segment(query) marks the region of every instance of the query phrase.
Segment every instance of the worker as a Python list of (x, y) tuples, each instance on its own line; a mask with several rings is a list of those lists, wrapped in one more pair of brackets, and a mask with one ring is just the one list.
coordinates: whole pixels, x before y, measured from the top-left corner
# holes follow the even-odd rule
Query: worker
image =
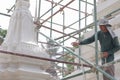
[[(103, 18), (102, 20), (101, 18), (98, 22), (98, 26), (99, 24), (100, 31), (97, 32), (98, 39), (100, 43), (101, 49), (101, 53), (102, 65), (106, 63), (108, 63), (114, 60), (114, 53), (120, 49), (120, 47), (119, 43), (118, 38), (112, 30), (111, 27), (112, 27), (109, 23), (107, 19)], [(95, 41), (95, 33), (94, 35), (80, 42), (72, 42), (72, 45), (76, 47), (77, 46), (82, 45), (89, 44)], [(111, 65), (106, 67), (105, 72), (106, 72), (112, 76), (114, 77), (115, 73), (114, 75), (114, 65), (113, 64)], [(104, 75), (103, 76), (103, 80), (111, 80), (108, 78)]]

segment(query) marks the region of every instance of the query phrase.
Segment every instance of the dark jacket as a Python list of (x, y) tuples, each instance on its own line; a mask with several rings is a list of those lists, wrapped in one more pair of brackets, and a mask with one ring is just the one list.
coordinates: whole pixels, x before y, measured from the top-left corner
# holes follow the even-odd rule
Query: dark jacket
[[(116, 37), (113, 39), (110, 34), (109, 32), (104, 32), (100, 31), (98, 32), (97, 33), (98, 39), (100, 43), (101, 48), (101, 52), (108, 52), (109, 55), (108, 56), (106, 59), (106, 62), (110, 62), (114, 60), (114, 53), (120, 49), (119, 40), (118, 42), (118, 37)], [(80, 41), (80, 45), (89, 44), (95, 41), (95, 34), (89, 38), (84, 40), (81, 42)], [(105, 58), (102, 58), (102, 64), (106, 63), (105, 62)]]

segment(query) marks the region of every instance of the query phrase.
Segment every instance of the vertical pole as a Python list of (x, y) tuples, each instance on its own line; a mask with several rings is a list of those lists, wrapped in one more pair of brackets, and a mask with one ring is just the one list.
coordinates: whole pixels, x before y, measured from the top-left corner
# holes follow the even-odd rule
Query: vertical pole
[(38, 8), (37, 1), (38, 0), (36, 0), (35, 11), (35, 16), (34, 21), (37, 21), (38, 17), (37, 13), (38, 15), (37, 10), (38, 12), (37, 8), (38, 10), (37, 6)]
[[(87, 0), (86, 0), (85, 5), (85, 28), (87, 25), (87, 16), (86, 18), (87, 14)], [(86, 33), (86, 30), (85, 31)]]
[[(81, 20), (80, 22), (81, 18), (81, 0), (79, 0), (79, 26), (78, 26), (80, 31), (81, 28), (81, 26), (80, 28), (81, 24)], [(81, 32), (77, 35), (79, 35), (79, 43), (81, 40)], [(79, 46), (79, 55), (78, 53), (79, 57), (81, 54), (81, 50)], [(79, 63), (81, 63), (81, 60), (79, 58)], [(78, 66), (78, 69), (80, 69), (80, 66)]]
[[(51, 25), (50, 34), (50, 38), (52, 38), (52, 27), (53, 17), (51, 17), (51, 22), (50, 27)], [(53, 4), (52, 2), (51, 5), (51, 15), (53, 15)], [(53, 0), (51, 1), (53, 2)]]
[[(50, 38), (52, 38), (52, 30), (53, 24), (52, 26), (53, 18), (52, 16), (51, 18), (50, 21), (51, 19), (50, 26)], [(53, 4), (52, 2), (51, 5), (51, 15), (53, 15)], [(51, 62), (52, 67), (54, 68), (56, 67), (52, 66), (56, 64), (53, 62)], [(52, 55), (50, 55), (50, 58), (52, 58)], [(52, 44), (54, 43), (50, 40), (48, 40), (52, 42)], [(52, 47), (51, 45), (50, 49)], [(53, 2), (53, 0), (51, 1)], [(48, 45), (50, 45), (49, 43)], [(50, 54), (50, 51), (49, 52)]]
[[(96, 56), (95, 54), (96, 60), (96, 65), (98, 65), (98, 44), (97, 39), (98, 41), (97, 30), (97, 13), (96, 4), (96, 0), (94, 0), (94, 18), (95, 30), (95, 52)], [(99, 74), (97, 70), (96, 73), (97, 80), (99, 80)]]
[[(79, 0), (79, 31), (81, 28), (81, 0)], [(82, 66), (81, 67), (83, 75), (83, 79), (85, 79), (85, 75), (84, 77), (85, 72), (84, 69), (81, 59), (79, 57), (79, 64), (80, 62)], [(77, 55), (81, 56), (81, 46), (79, 46), (79, 54)], [(81, 32), (77, 35), (79, 35), (79, 43), (81, 40)], [(78, 69), (80, 69), (80, 66), (78, 66)]]
[[(35, 14), (34, 21), (37, 21), (38, 17), (38, 15), (36, 14), (38, 14), (37, 10), (38, 12), (37, 8), (38, 10), (37, 0), (36, 1), (35, 10)], [(38, 42), (38, 30), (36, 28), (36, 42)]]
[(39, 0), (39, 4), (38, 13), (38, 20), (40, 20), (40, 14), (41, 4), (41, 0)]
[[(65, 14), (63, 9), (63, 33), (66, 33), (64, 32), (65, 26)], [(63, 66), (63, 73), (62, 71), (63, 74), (63, 78), (65, 76), (64, 69), (64, 62), (62, 68)], [(63, 56), (65, 51), (63, 47)], [(64, 41), (64, 37), (63, 37), (63, 41)], [(63, 58), (64, 60), (64, 55)], [(64, 36), (64, 34), (62, 35)], [(64, 46), (64, 42), (63, 43)]]
[[(38, 11), (38, 16), (37, 21), (41, 20), (40, 19), (40, 14), (41, 4), (41, 0), (39, 0), (39, 4)], [(36, 34), (37, 34), (37, 43), (39, 40), (38, 41), (39, 38), (39, 34), (38, 33), (39, 29)], [(37, 5), (37, 0), (36, 2), (36, 7)]]

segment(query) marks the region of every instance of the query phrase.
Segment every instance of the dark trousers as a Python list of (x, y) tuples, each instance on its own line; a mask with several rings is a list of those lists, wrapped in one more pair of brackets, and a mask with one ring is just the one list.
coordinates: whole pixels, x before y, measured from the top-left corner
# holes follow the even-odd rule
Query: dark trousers
[[(104, 67), (104, 71), (114, 77), (115, 73), (114, 74), (115, 70), (114, 65), (109, 65), (111, 66)], [(111, 80), (104, 75), (103, 76), (103, 80)]]

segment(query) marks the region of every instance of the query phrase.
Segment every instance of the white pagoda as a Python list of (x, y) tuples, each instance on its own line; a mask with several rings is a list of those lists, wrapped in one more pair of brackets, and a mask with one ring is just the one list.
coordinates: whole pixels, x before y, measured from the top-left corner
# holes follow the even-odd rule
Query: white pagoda
[[(0, 48), (0, 50), (9, 52), (17, 54), (27, 55), (41, 57), (45, 58), (49, 58), (49, 56), (45, 50), (38, 46), (36, 38), (37, 31), (35, 30), (37, 30), (33, 22), (31, 14), (29, 10), (29, 5), (30, 7), (29, 0), (16, 0), (15, 9), (11, 17), (8, 30), (5, 39)], [(38, 59), (26, 57), (19, 56), (2, 53), (0, 53), (0, 80), (55, 80), (55, 78), (50, 74), (46, 72), (46, 68), (47, 70), (50, 66), (50, 63), (51, 62)]]

